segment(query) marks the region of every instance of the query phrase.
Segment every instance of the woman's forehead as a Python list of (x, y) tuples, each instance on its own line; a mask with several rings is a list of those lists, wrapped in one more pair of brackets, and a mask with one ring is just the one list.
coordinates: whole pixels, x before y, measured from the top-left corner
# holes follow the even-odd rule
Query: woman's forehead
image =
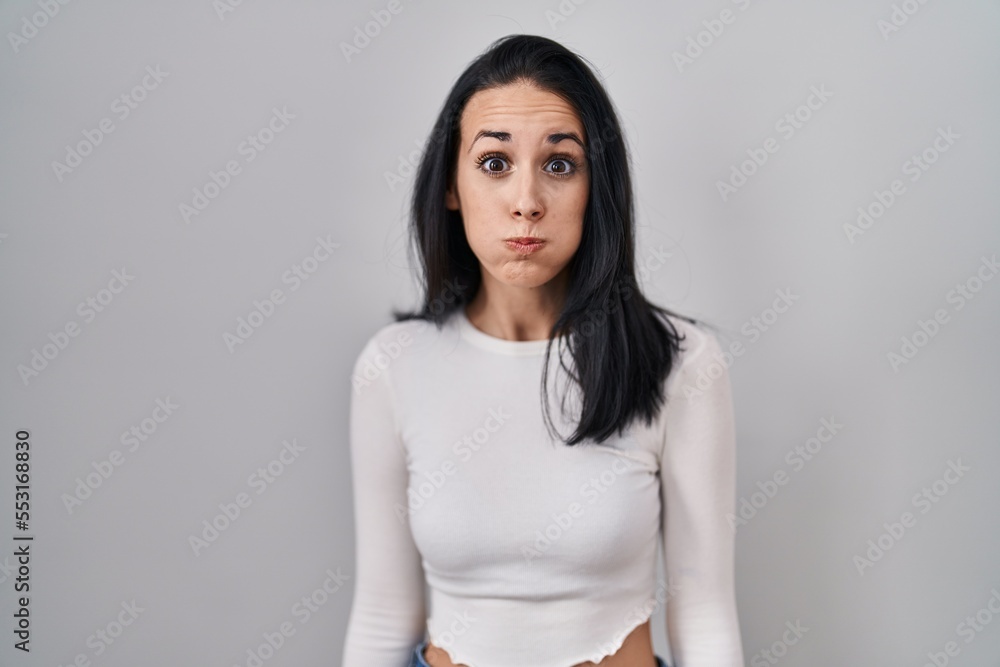
[(483, 131), (508, 133), (511, 141), (516, 143), (521, 139), (536, 141), (557, 133), (574, 133), (583, 138), (583, 126), (574, 108), (561, 97), (537, 87), (521, 84), (479, 91), (470, 98), (463, 113), (462, 120), (463, 137), (470, 143)]

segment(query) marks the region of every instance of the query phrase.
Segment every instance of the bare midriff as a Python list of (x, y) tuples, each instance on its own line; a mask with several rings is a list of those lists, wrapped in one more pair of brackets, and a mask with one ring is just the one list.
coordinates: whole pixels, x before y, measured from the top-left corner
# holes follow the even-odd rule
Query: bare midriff
[[(614, 654), (606, 657), (598, 663), (590, 661), (578, 663), (569, 667), (657, 667), (657, 662), (653, 651), (650, 633), (650, 622), (648, 620), (636, 627), (626, 638), (619, 650)], [(424, 652), (424, 659), (430, 667), (468, 667), (466, 664), (454, 664), (445, 650), (429, 642)]]

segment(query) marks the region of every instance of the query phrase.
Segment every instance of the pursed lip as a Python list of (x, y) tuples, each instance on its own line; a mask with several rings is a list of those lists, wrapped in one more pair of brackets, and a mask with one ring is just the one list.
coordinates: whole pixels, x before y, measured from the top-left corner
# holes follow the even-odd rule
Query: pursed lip
[(542, 239), (534, 237), (512, 237), (504, 240), (522, 244), (541, 243), (545, 242)]

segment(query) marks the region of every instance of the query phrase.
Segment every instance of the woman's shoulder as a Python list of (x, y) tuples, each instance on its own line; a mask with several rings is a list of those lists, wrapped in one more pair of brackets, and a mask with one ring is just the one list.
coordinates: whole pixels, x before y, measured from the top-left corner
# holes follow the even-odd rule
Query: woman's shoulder
[(393, 384), (389, 379), (390, 374), (395, 376), (406, 364), (400, 365), (405, 358), (414, 356), (414, 351), (420, 348), (429, 330), (434, 330), (434, 324), (423, 319), (408, 319), (381, 325), (365, 339), (354, 359), (352, 371), (352, 384), (356, 393), (373, 384), (389, 385)]
[(435, 326), (432, 322), (418, 318), (389, 322), (378, 327), (364, 342), (356, 358), (356, 362), (361, 362), (380, 356), (387, 355), (393, 358), (398, 357), (425, 337), (428, 332), (434, 330)]
[(668, 320), (676, 333), (682, 349), (682, 356), (689, 359), (722, 349), (718, 337), (711, 326), (701, 321), (691, 322), (683, 316), (675, 313), (666, 313), (662, 316)]
[(685, 383), (696, 382), (698, 378), (709, 377), (713, 380), (727, 374), (729, 365), (726, 361), (727, 355), (724, 351), (718, 335), (714, 332), (710, 326), (702, 322), (692, 322), (676, 314), (668, 313), (664, 315), (669, 321), (677, 335), (679, 346), (678, 355), (672, 367), (668, 384), (673, 389), (683, 377)]
[(401, 359), (410, 361), (403, 367), (410, 367), (413, 362), (426, 361), (441, 352), (441, 344), (447, 349), (453, 347), (456, 336), (456, 324), (454, 316), (446, 318), (440, 326), (432, 320), (416, 317), (380, 324), (361, 346), (355, 358), (355, 372), (364, 367), (383, 368)]

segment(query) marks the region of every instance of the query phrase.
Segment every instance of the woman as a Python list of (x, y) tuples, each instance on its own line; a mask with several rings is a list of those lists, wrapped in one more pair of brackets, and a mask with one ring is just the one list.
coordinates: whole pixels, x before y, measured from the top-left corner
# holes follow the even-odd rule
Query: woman
[[(496, 42), (459, 77), (445, 103), (419, 166), (412, 205), (412, 224), (423, 271), (425, 293), (420, 311), (399, 314), (369, 340), (355, 362), (350, 429), (357, 549), (355, 594), (343, 657), (343, 667), (667, 667), (651, 646), (649, 617), (664, 605), (674, 667), (740, 667), (743, 661), (734, 590), (734, 533), (726, 518), (735, 508), (735, 441), (730, 383), (717, 340), (695, 322), (645, 301), (635, 281), (633, 204), (627, 152), (612, 103), (585, 61), (549, 38), (514, 34)], [(667, 582), (655, 580), (658, 545), (664, 548)], [(548, 377), (563, 372), (561, 387)], [(561, 406), (554, 421), (549, 404)]]

